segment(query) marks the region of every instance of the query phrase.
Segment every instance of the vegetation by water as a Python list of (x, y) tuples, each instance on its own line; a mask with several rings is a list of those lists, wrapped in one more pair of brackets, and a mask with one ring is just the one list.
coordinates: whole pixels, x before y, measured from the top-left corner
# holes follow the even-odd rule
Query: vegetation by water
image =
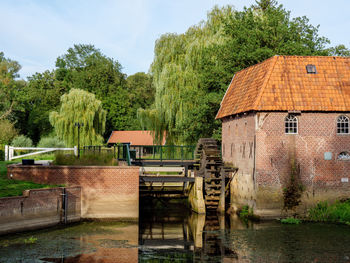
[(98, 166), (113, 166), (118, 165), (118, 161), (114, 158), (114, 154), (112, 153), (107, 152), (95, 153), (91, 153), (87, 152), (80, 155), (80, 159), (76, 156), (71, 154), (67, 154), (57, 153), (55, 156), (53, 163), (55, 165), (78, 165), (87, 166), (91, 165)]
[(42, 188), (57, 187), (57, 185), (36, 184), (36, 183), (31, 182), (14, 180), (10, 179), (7, 178), (7, 166), (8, 164), (12, 164), (15, 162), (12, 162), (0, 161), (0, 197), (18, 196), (22, 195), (24, 190)]
[(254, 214), (253, 209), (251, 208), (247, 205), (245, 205), (238, 213), (240, 218), (245, 221), (251, 220), (252, 221), (259, 221), (260, 219), (260, 217)]
[(302, 221), (299, 219), (291, 217), (289, 217), (287, 218), (279, 220), (282, 222), (280, 223), (287, 224), (300, 224)]
[(308, 218), (310, 221), (321, 222), (326, 222), (343, 223), (349, 225), (350, 225), (350, 200), (343, 201), (345, 202), (338, 201), (331, 205), (326, 201), (318, 203), (315, 207), (310, 209), (308, 213)]

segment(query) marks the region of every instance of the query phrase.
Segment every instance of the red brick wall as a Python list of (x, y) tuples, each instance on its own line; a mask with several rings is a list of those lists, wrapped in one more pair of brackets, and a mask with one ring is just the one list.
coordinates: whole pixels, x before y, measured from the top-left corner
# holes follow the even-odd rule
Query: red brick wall
[[(222, 125), (223, 131), (223, 145), (225, 145), (224, 160), (233, 162), (239, 169), (239, 173), (248, 174), (244, 177), (238, 175), (232, 192), (233, 200), (241, 206), (244, 202), (255, 207), (257, 211), (267, 215), (279, 214), (283, 206), (282, 190), (290, 179), (291, 160), (295, 160), (296, 165), (300, 168), (300, 181), (305, 188), (299, 209), (305, 212), (307, 208), (322, 200), (332, 201), (350, 196), (350, 188), (349, 183), (341, 182), (341, 178), (350, 178), (350, 161), (337, 160), (338, 153), (345, 151), (350, 152), (350, 135), (336, 135), (336, 119), (342, 114), (334, 113), (302, 113), (298, 116), (298, 134), (285, 134), (284, 125), (284, 120), (288, 112), (276, 112), (251, 114), (224, 120)], [(255, 161), (242, 158), (241, 150), (244, 143), (254, 141), (254, 133), (256, 142), (255, 165), (255, 174), (253, 173)], [(231, 143), (240, 145), (239, 152), (234, 152), (232, 158), (227, 146)], [(332, 160), (324, 160), (325, 152), (332, 152)], [(251, 175), (254, 183), (250, 186), (247, 178)], [(232, 128), (236, 126), (240, 127), (237, 134)], [(247, 122), (246, 132), (244, 126)]]
[[(309, 207), (322, 200), (327, 200), (332, 201), (350, 196), (350, 190), (349, 183), (341, 182), (341, 178), (348, 178), (350, 175), (350, 161), (337, 160), (338, 153), (345, 151), (350, 152), (350, 135), (336, 135), (336, 123), (339, 113), (303, 113), (297, 115), (298, 121), (298, 134), (285, 134), (284, 129), (284, 120), (288, 113), (274, 113), (265, 114), (265, 120), (257, 131), (256, 170), (256, 182), (259, 188), (270, 192), (272, 188), (279, 189), (285, 187), (290, 178), (290, 174), (291, 160), (295, 160), (297, 167), (300, 167), (300, 181), (305, 188), (302, 205), (299, 207), (305, 210)], [(332, 152), (332, 160), (325, 160), (324, 156), (325, 152)]]
[(11, 165), (8, 169), (8, 177), (18, 180), (26, 180), (38, 183), (55, 184), (63, 184), (69, 186), (82, 186), (82, 217), (87, 218), (103, 218), (138, 219), (139, 167), (87, 166), (33, 166)]
[(232, 163), (234, 166), (239, 168), (238, 172), (231, 184), (231, 203), (235, 205), (236, 208), (246, 205), (254, 206), (255, 193), (254, 188), (254, 147), (255, 125), (255, 121), (254, 114), (244, 114), (246, 115), (236, 116), (232, 118), (224, 119), (222, 125), (222, 153), (224, 162)]

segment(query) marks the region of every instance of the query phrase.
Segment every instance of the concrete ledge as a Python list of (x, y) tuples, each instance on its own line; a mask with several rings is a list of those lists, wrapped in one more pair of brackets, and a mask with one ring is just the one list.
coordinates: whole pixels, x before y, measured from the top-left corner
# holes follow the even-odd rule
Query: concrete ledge
[(38, 189), (28, 190), (24, 191), (24, 196), (0, 198), (0, 234), (6, 234), (20, 231), (24, 231), (42, 228), (57, 225), (64, 221), (63, 200), (64, 189), (66, 191), (68, 204), (67, 215), (67, 222), (75, 222), (80, 221), (81, 215), (81, 187), (71, 187), (69, 188), (60, 188)]

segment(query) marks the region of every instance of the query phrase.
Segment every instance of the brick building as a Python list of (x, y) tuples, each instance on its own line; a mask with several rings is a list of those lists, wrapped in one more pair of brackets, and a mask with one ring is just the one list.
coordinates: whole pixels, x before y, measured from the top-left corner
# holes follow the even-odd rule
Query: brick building
[(222, 120), (222, 152), (224, 161), (232, 163), (240, 169), (231, 186), (231, 202), (235, 209), (247, 204), (254, 208), (254, 212), (264, 217), (275, 217), (281, 215), (283, 207), (283, 189), (290, 180), (292, 162), (298, 170), (297, 178), (304, 188), (298, 211), (303, 213), (320, 201), (325, 200), (331, 201), (350, 197), (350, 137), (349, 128), (350, 106), (350, 58), (335, 57), (275, 56), (236, 73), (227, 90), (216, 118)]

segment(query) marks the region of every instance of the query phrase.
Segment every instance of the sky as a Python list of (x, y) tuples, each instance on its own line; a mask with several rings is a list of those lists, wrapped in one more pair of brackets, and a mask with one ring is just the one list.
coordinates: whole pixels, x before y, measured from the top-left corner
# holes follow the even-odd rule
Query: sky
[[(163, 33), (184, 33), (189, 27), (206, 19), (207, 12), (214, 6), (233, 5), (236, 10), (242, 10), (244, 6), (250, 6), (256, 0), (111, 0), (0, 0), (0, 12), (2, 21), (0, 25), (0, 51), (4, 52), (6, 57), (19, 62), (22, 67), (20, 75), (23, 79), (36, 73), (54, 69), (56, 58), (66, 53), (67, 49), (76, 44), (92, 44), (107, 56), (119, 61), (123, 68), (123, 72), (129, 75), (139, 72), (147, 72), (153, 60), (155, 42)], [(350, 48), (350, 21), (348, 13), (350, 6), (350, 0), (279, 0), (278, 2), (291, 12), (291, 17), (302, 16), (308, 16), (312, 25), (320, 25), (319, 34), (330, 39), (332, 46), (342, 44)]]

